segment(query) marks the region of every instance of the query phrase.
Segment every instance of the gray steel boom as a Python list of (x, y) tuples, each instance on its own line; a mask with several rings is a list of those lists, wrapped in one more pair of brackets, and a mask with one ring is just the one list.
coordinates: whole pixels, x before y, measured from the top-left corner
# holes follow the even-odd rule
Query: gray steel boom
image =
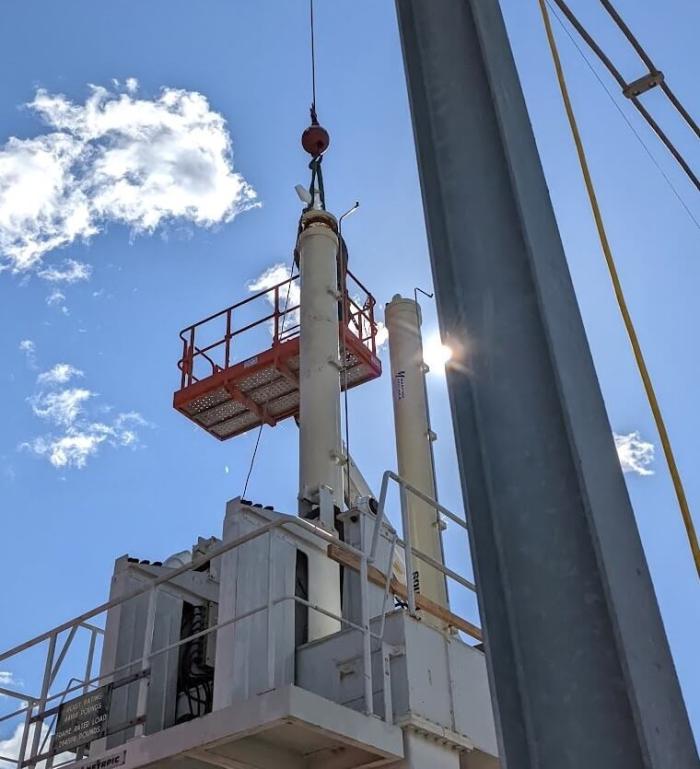
[(416, 143), (441, 330), (461, 355), (461, 364), (448, 367), (448, 383), (465, 501), (469, 511), (471, 538), (502, 757), (507, 769), (580, 769), (697, 768), (696, 750), (596, 376), (498, 2), (488, 0), (396, 0)]

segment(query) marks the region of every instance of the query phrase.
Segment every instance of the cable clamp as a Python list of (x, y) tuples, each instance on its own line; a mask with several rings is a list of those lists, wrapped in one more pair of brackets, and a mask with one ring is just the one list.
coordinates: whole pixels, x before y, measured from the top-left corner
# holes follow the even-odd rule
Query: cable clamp
[(649, 73), (627, 85), (623, 90), (623, 95), (629, 99), (633, 99), (661, 84), (664, 80), (664, 74), (660, 71), (655, 71)]
[(340, 466), (347, 465), (348, 461), (347, 455), (342, 452), (337, 451), (333, 450), (330, 452), (330, 456), (335, 463)]

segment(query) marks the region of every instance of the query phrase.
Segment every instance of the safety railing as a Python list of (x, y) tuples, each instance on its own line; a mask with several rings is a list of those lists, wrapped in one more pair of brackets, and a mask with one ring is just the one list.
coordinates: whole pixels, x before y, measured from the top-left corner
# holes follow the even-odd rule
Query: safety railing
[[(297, 337), (300, 331), (299, 314), (300, 275), (296, 274), (284, 280), (181, 330), (179, 335), (182, 342), (182, 355), (177, 365), (181, 373), (180, 384), (181, 389), (227, 368), (236, 360), (241, 335), (254, 329), (267, 325), (271, 333), (273, 347)], [(343, 333), (355, 336), (372, 354), (376, 355), (377, 326), (374, 312), (376, 301), (360, 281), (348, 270), (346, 274), (342, 313), (339, 312), (339, 320), (348, 319)]]
[[(399, 485), (403, 536), (392, 530), (388, 565), (392, 564), (397, 547), (404, 550), (407, 576), (405, 588), (409, 613), (419, 617), (420, 601), (412, 578), (414, 558), (418, 558), (470, 590), (476, 590), (473, 583), (412, 546), (408, 514), (408, 494), (414, 495), (466, 531), (467, 523), (392, 472), (387, 470), (383, 477), (376, 519), (367, 512), (360, 515), (360, 547), (356, 548), (309, 521), (294, 516), (278, 514), (277, 519), (231, 541), (220, 545), (203, 555), (160, 576), (143, 571), (141, 575), (148, 583), (89, 611), (1, 654), (0, 669), (13, 667), (7, 662), (24, 652), (35, 651), (40, 644), (48, 644), (39, 695), (3, 687), (0, 694), (23, 701), (23, 706), (0, 717), (0, 723), (22, 717), (23, 723), (16, 756), (0, 755), (0, 769), (13, 765), (21, 769), (45, 762), (43, 769), (54, 769), (81, 756), (82, 747), (73, 755), (57, 759), (50, 747), (60, 704), (70, 695), (85, 694), (105, 682), (115, 687), (138, 683), (136, 713), (129, 721), (112, 726), (109, 735), (133, 727), (137, 736), (144, 735), (150, 670), (155, 658), (265, 611), (267, 615), (266, 661), (268, 689), (275, 687), (275, 665), (272, 612), (275, 606), (292, 600), (337, 621), (341, 627), (354, 629), (362, 635), (363, 700), (365, 714), (374, 714), (372, 668), (373, 640), (382, 647), (391, 594), (395, 591), (396, 582), (390, 566), (382, 577), (384, 591), (378, 631), (373, 631), (370, 621), (369, 584), (377, 581), (377, 576), (368, 574), (375, 560), (381, 524), (385, 517), (389, 482), (394, 481)], [(157, 649), (153, 648), (157, 591), (186, 572), (202, 570), (211, 561), (260, 537), (267, 536), (269, 549), (273, 532), (284, 528), (296, 528), (311, 532), (346, 554), (357, 566), (360, 576), (360, 622), (356, 623), (294, 594), (275, 596), (273, 589), (275, 563), (270, 556), (267, 560), (267, 595), (264, 603)], [(148, 594), (145, 636), (141, 655), (125, 664), (95, 675), (93, 671), (98, 639), (104, 632), (93, 620), (119, 605)], [(73, 676), (57, 692), (52, 690), (73, 643), (81, 630), (90, 634), (85, 664), (80, 677)], [(389, 682), (386, 674), (381, 680), (385, 706), (384, 719), (391, 719)], [(370, 521), (373, 525), (372, 537), (367, 536)]]
[[(104, 634), (103, 628), (85, 621), (76, 620), (59, 629), (55, 629), (42, 637), (48, 643), (40, 695), (35, 695), (0, 686), (0, 696), (24, 703), (22, 707), (0, 716), (0, 723), (23, 716), (24, 722), (19, 742), (18, 753), (15, 757), (0, 755), (0, 768), (15, 763), (18, 768), (22, 766), (27, 749), (34, 755), (43, 755), (52, 730), (55, 726), (59, 707), (69, 691), (79, 691), (84, 694), (89, 691), (97, 648), (98, 638)], [(87, 650), (82, 679), (71, 678), (66, 688), (50, 698), (49, 691), (57, 679), (64, 663), (81, 631), (86, 631), (88, 635)], [(32, 641), (19, 646), (2, 656), (2, 660), (14, 656), (35, 645)], [(47, 710), (46, 704), (52, 699), (58, 699), (58, 706)], [(59, 647), (59, 639), (63, 631), (67, 633)], [(35, 712), (43, 711), (42, 719), (38, 718)], [(50, 719), (49, 726), (45, 727), (45, 719)]]
[(347, 269), (345, 276), (344, 305), (344, 316), (347, 320), (347, 330), (355, 335), (375, 356), (377, 351), (377, 326), (374, 313), (376, 301), (372, 295), (359, 280)]
[[(409, 522), (408, 495), (410, 493), (436, 511), (435, 525), (439, 525), (439, 515), (441, 514), (464, 530), (468, 537), (469, 530), (466, 521), (454, 514), (450, 510), (409, 483), (392, 471), (387, 470), (383, 473), (375, 526), (368, 556), (368, 564), (375, 562), (382, 521), (386, 518), (386, 506), (390, 480), (399, 486), (399, 493), (403, 538), (397, 536), (395, 544), (403, 549), (406, 571), (407, 606), (410, 614), (416, 617), (419, 592), (413, 579), (414, 569), (414, 558), (420, 560), (471, 592), (476, 593), (476, 585), (464, 577), (413, 546)], [(481, 640), (481, 631), (468, 623), (463, 625), (463, 629), (474, 638)]]

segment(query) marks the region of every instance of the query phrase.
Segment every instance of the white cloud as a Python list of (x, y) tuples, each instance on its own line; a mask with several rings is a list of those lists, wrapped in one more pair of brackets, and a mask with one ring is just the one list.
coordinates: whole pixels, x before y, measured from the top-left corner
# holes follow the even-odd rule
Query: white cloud
[[(139, 446), (139, 428), (149, 425), (138, 412), (123, 412), (108, 420), (91, 415), (87, 407), (98, 395), (86, 387), (64, 387), (72, 378), (84, 376), (83, 372), (68, 363), (58, 363), (50, 370), (39, 375), (37, 379), (38, 390), (29, 400), (34, 414), (52, 425), (53, 430), (23, 443), (19, 447), (47, 460), (56, 468), (72, 467), (80, 469), (85, 467), (89, 458), (95, 456), (104, 444), (115, 448)], [(102, 413), (110, 413), (111, 407), (102, 407)]]
[(383, 348), (388, 341), (388, 330), (383, 322), (379, 320), (376, 321), (377, 328), (376, 339), (376, 343), (377, 349)]
[(38, 456), (47, 458), (53, 466), (57, 468), (67, 467), (84, 468), (88, 458), (96, 454), (101, 443), (105, 440), (107, 436), (92, 432), (82, 432), (74, 428), (69, 428), (65, 434), (57, 436), (50, 435), (38, 437), (22, 446), (29, 449)]
[(72, 170), (88, 152), (84, 142), (66, 133), (57, 132), (26, 140), (11, 138), (0, 152), (0, 249), (7, 265), (15, 272), (22, 272), (38, 265), (44, 253), (82, 237), (88, 237), (97, 231), (91, 220), (89, 201), (74, 179)]
[(0, 456), (0, 475), (8, 481), (13, 483), (16, 478), (16, 472), (13, 466), (10, 464), (5, 456)]
[[(19, 755), (24, 729), (24, 723), (17, 725), (13, 734), (6, 739), (0, 741), (0, 753), (3, 757), (16, 760)], [(11, 766), (8, 762), (0, 762), (0, 766), (4, 769)]]
[[(247, 284), (248, 291), (259, 292), (271, 289), (290, 278), (292, 273), (287, 265), (279, 263), (268, 268), (259, 276)], [(300, 302), (300, 284), (298, 279), (281, 287), (279, 291), (279, 301), (280, 309), (298, 307)], [(299, 324), (299, 310), (295, 309), (285, 314), (280, 322), (284, 324), (285, 329)], [(264, 296), (271, 306), (275, 307), (275, 292), (271, 290)]]
[(37, 379), (37, 384), (63, 384), (75, 377), (80, 377), (84, 376), (83, 372), (70, 364), (64, 363), (58, 363), (49, 370), (40, 374)]
[(633, 473), (642, 476), (649, 476), (655, 472), (650, 468), (654, 460), (655, 449), (652, 443), (642, 440), (638, 430), (625, 435), (614, 433), (614, 439), (623, 473)]
[(45, 299), (47, 306), (57, 309), (65, 315), (69, 315), (70, 313), (67, 305), (65, 304), (66, 296), (58, 287), (52, 289)]
[(95, 86), (83, 105), (40, 89), (28, 106), (48, 124), (50, 131), (31, 139), (10, 138), (0, 152), (0, 252), (5, 268), (17, 273), (34, 270), (49, 281), (73, 281), (87, 278), (85, 265), (68, 259), (64, 268), (42, 267), (42, 259), (49, 251), (98, 234), (110, 220), (124, 224), (135, 233), (148, 233), (171, 219), (182, 219), (202, 227), (229, 221), (238, 213), (256, 205), (256, 194), (239, 173), (233, 172), (231, 142), (223, 116), (211, 110), (207, 99), (197, 92), (166, 88), (154, 100), (136, 98), (137, 81), (131, 78), (126, 81), (127, 93), (116, 93)]
[(12, 672), (8, 671), (4, 671), (0, 670), (0, 686), (7, 687), (18, 685), (19, 682), (16, 680)]
[(57, 392), (41, 393), (33, 396), (30, 400), (34, 414), (57, 425), (69, 427), (76, 420), (83, 410), (83, 404), (95, 394), (86, 388), (67, 388)]
[[(17, 725), (12, 735), (6, 739), (0, 741), (0, 755), (15, 761), (19, 756), (24, 730), (24, 724), (22, 723)], [(64, 752), (54, 756), (53, 765), (57, 766), (75, 758), (73, 754), (68, 752)], [(44, 744), (49, 731), (48, 725), (42, 723), (41, 732), (42, 740), (41, 738), (40, 746)], [(27, 744), (31, 745), (35, 727), (32, 723), (29, 728)], [(36, 769), (45, 769), (46, 765), (46, 760), (36, 763)], [(9, 769), (13, 765), (6, 762), (0, 762), (0, 769)]]
[(130, 77), (126, 79), (125, 84), (126, 90), (130, 93), (134, 93), (138, 90), (139, 84), (138, 80), (134, 77)]
[(25, 354), (26, 360), (29, 367), (33, 369), (37, 368), (36, 359), (36, 345), (32, 340), (26, 339), (19, 342), (19, 350)]
[(73, 259), (66, 259), (61, 267), (54, 265), (43, 268), (38, 271), (38, 275), (42, 278), (50, 282), (62, 282), (70, 284), (89, 279), (92, 272), (91, 266)]
[(62, 303), (65, 299), (65, 295), (59, 289), (55, 289), (47, 296), (46, 301), (47, 305), (52, 306), (58, 305)]

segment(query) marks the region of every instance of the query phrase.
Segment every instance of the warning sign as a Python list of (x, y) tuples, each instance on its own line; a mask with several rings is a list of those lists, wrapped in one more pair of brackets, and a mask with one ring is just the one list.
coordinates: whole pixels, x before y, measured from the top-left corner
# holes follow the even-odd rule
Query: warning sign
[(56, 728), (52, 746), (53, 753), (74, 749), (106, 735), (112, 689), (112, 685), (107, 685), (87, 694), (62, 704), (58, 712)]

